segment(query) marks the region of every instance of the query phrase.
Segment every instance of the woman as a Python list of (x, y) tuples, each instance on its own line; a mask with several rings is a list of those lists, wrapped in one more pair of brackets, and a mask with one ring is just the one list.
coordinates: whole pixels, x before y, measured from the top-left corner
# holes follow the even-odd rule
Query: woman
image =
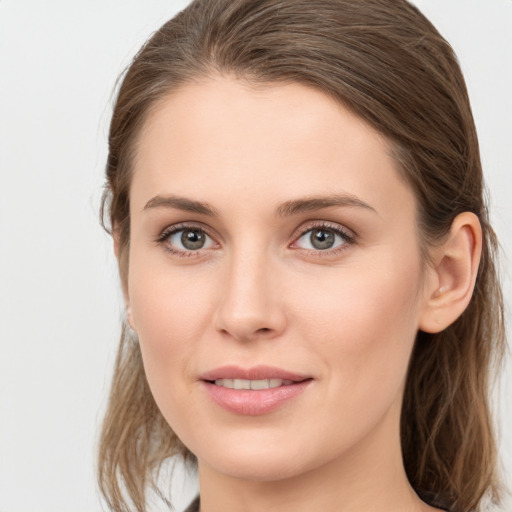
[(279, 510), (478, 511), (488, 499), (499, 502), (496, 449), (487, 399), (492, 366), (498, 363), (504, 346), (502, 297), (493, 262), (497, 244), (487, 216), (476, 133), (462, 75), (450, 46), (416, 8), (404, 1), (366, 0), (197, 0), (157, 31), (136, 56), (121, 84), (111, 123), (104, 212), (109, 215), (127, 311), (100, 447), (99, 482), (111, 510), (146, 509), (145, 495), (164, 461), (177, 454), (198, 468), (200, 497), (189, 510)]

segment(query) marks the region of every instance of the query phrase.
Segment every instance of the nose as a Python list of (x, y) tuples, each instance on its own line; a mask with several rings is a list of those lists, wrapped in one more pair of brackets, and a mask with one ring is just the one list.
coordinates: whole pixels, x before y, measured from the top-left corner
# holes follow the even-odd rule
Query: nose
[(242, 254), (233, 255), (230, 261), (226, 263), (225, 271), (219, 292), (220, 298), (216, 312), (214, 322), (216, 330), (239, 341), (248, 341), (261, 338), (267, 339), (277, 337), (285, 330), (286, 322), (283, 293), (280, 288), (280, 272), (264, 251), (246, 251)]

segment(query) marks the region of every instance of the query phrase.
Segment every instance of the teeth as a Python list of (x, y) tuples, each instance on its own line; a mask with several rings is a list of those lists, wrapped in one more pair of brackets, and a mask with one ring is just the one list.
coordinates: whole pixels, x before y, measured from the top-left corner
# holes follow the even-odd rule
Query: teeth
[[(267, 379), (265, 380), (254, 380), (250, 382), (250, 386), (252, 390), (267, 389), (271, 387), (276, 387), (280, 385), (282, 385), (280, 383), (276, 386), (275, 385), (271, 386), (270, 382), (271, 381)], [(279, 379), (271, 379), (274, 381), (279, 381)]]
[(221, 379), (218, 381), (216, 381), (216, 385), (219, 381), (221, 386), (233, 389), (234, 387), (234, 383), (233, 379)]
[(245, 389), (251, 389), (250, 382), (250, 381), (242, 379), (234, 379), (234, 389), (238, 390)]
[(273, 388), (279, 387), (285, 385), (290, 385), (294, 382), (290, 380), (276, 379), (250, 380), (242, 379), (218, 379), (215, 381), (215, 385), (238, 390), (257, 390)]

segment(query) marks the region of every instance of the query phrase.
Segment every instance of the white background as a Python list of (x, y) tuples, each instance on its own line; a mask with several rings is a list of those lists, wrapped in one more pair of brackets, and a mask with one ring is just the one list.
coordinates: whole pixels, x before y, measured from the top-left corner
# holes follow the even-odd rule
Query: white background
[[(45, 0), (0, 0), (0, 512), (93, 512), (102, 510), (95, 484), (94, 449), (118, 339), (121, 304), (110, 241), (99, 227), (98, 214), (106, 155), (106, 138), (114, 81), (149, 34), (188, 3), (184, 0)], [(466, 76), (480, 138), (483, 160), (491, 195), (492, 216), (506, 256), (512, 254), (512, 0), (416, 0), (419, 6), (454, 46)], [(509, 359), (500, 394), (501, 452), (509, 483), (512, 479), (512, 365)], [(510, 257), (503, 259), (506, 300), (512, 304)], [(184, 506), (195, 490), (177, 485), (178, 508)]]

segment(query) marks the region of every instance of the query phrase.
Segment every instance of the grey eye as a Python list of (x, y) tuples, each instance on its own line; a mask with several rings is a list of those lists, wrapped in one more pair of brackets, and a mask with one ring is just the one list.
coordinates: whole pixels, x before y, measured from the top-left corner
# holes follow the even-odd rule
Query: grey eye
[(181, 242), (186, 249), (190, 250), (194, 250), (199, 249), (203, 247), (205, 243), (205, 238), (204, 233), (197, 231), (187, 230), (183, 230), (181, 238)]
[(324, 229), (315, 229), (311, 231), (310, 239), (311, 245), (317, 249), (322, 250), (332, 248), (335, 242), (335, 235), (331, 232)]
[(213, 241), (206, 233), (198, 229), (185, 228), (176, 231), (169, 236), (168, 240), (169, 244), (181, 250), (190, 251), (195, 251), (213, 246)]
[(321, 251), (336, 248), (347, 243), (347, 236), (337, 230), (323, 227), (315, 228), (306, 231), (297, 241), (297, 245), (302, 248), (312, 250), (310, 249)]

